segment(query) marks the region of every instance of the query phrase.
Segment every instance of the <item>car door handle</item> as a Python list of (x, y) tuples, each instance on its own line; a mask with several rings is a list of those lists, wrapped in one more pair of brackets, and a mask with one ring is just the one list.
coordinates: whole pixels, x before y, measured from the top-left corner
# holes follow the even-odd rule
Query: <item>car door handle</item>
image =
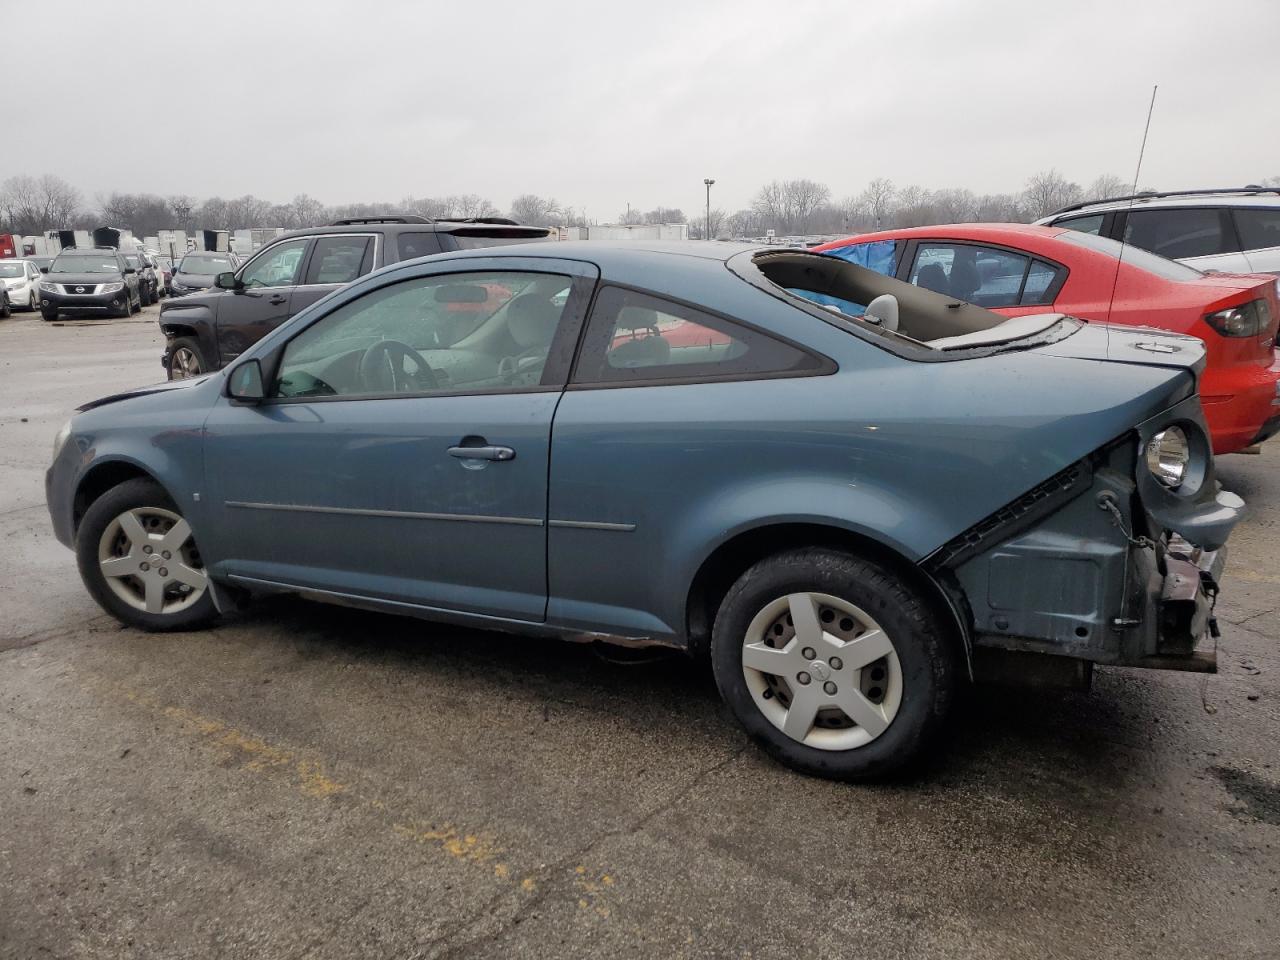
[(475, 459), (495, 461), (509, 461), (514, 459), (516, 454), (513, 448), (502, 446), (454, 446), (447, 449), (450, 456), (461, 459)]
[(287, 298), (279, 294), (276, 294), (269, 298), (268, 302), (271, 304), (276, 305), (282, 304), (286, 302)]

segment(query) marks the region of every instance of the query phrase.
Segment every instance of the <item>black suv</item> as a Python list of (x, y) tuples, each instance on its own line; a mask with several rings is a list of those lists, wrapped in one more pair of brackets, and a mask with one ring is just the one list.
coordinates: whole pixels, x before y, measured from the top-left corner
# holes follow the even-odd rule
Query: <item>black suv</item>
[(108, 314), (126, 318), (142, 306), (139, 274), (115, 248), (71, 248), (60, 253), (51, 264), (39, 285), (39, 302), (43, 319), (49, 321), (57, 320), (60, 314)]
[(125, 261), (138, 272), (141, 306), (148, 306), (159, 302), (163, 286), (162, 282), (150, 257), (144, 251), (139, 250), (124, 253)]
[(215, 289), (165, 301), (158, 321), (167, 341), (162, 360), (170, 379), (180, 379), (219, 369), (293, 315), (347, 283), (388, 264), (449, 251), (548, 239), (550, 230), (496, 218), (444, 221), (412, 216), (342, 219), (333, 224), (286, 233), (262, 248), (238, 270), (218, 275)]

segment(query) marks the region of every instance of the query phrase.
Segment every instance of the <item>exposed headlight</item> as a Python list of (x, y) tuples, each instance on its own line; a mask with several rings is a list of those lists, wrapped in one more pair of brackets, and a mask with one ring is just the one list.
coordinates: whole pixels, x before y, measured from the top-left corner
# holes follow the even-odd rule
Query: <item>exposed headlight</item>
[(38, 284), (41, 291), (52, 293), (58, 293), (59, 291), (57, 283), (46, 281), (42, 281)]
[(53, 460), (56, 461), (63, 448), (70, 438), (72, 427), (72, 421), (68, 420), (60, 429), (55, 436), (53, 447)]
[(106, 294), (118, 292), (123, 288), (124, 284), (120, 282), (104, 284), (100, 288), (100, 293)]
[(1147, 444), (1145, 454), (1148, 469), (1159, 482), (1172, 489), (1176, 489), (1186, 477), (1190, 460), (1190, 446), (1185, 432), (1177, 426), (1171, 426), (1152, 437)]

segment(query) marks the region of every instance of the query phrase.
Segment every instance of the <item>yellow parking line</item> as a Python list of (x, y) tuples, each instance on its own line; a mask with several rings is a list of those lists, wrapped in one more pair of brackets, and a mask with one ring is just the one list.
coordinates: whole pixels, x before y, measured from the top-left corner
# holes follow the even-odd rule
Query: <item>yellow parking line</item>
[[(535, 875), (518, 876), (504, 857), (505, 848), (493, 834), (467, 829), (451, 823), (440, 824), (395, 814), (381, 799), (364, 796), (359, 784), (344, 781), (331, 774), (322, 761), (276, 745), (217, 720), (176, 705), (164, 703), (148, 693), (122, 687), (102, 677), (100, 683), (119, 692), (129, 702), (171, 720), (180, 732), (207, 744), (239, 764), (242, 770), (287, 781), (306, 798), (326, 802), (339, 795), (377, 813), (394, 835), (440, 853), (452, 859), (481, 867), (496, 880), (529, 895), (538, 891), (539, 881)], [(592, 874), (584, 864), (574, 870), (573, 886), (580, 908), (606, 920), (612, 914), (610, 892), (616, 881), (611, 873)]]

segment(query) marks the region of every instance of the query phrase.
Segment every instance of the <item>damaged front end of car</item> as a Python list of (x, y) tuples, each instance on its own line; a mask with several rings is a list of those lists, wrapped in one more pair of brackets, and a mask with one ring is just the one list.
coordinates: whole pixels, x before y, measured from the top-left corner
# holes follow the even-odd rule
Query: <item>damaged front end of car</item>
[(969, 619), (972, 659), (978, 678), (1062, 685), (1087, 685), (1094, 664), (1211, 672), (1216, 669), (1216, 649), (1204, 641), (1217, 635), (1213, 612), (1229, 534), (1243, 514), (1243, 500), (1219, 487), (1198, 397), (1191, 396), (1056, 474), (935, 551), (923, 565)]

